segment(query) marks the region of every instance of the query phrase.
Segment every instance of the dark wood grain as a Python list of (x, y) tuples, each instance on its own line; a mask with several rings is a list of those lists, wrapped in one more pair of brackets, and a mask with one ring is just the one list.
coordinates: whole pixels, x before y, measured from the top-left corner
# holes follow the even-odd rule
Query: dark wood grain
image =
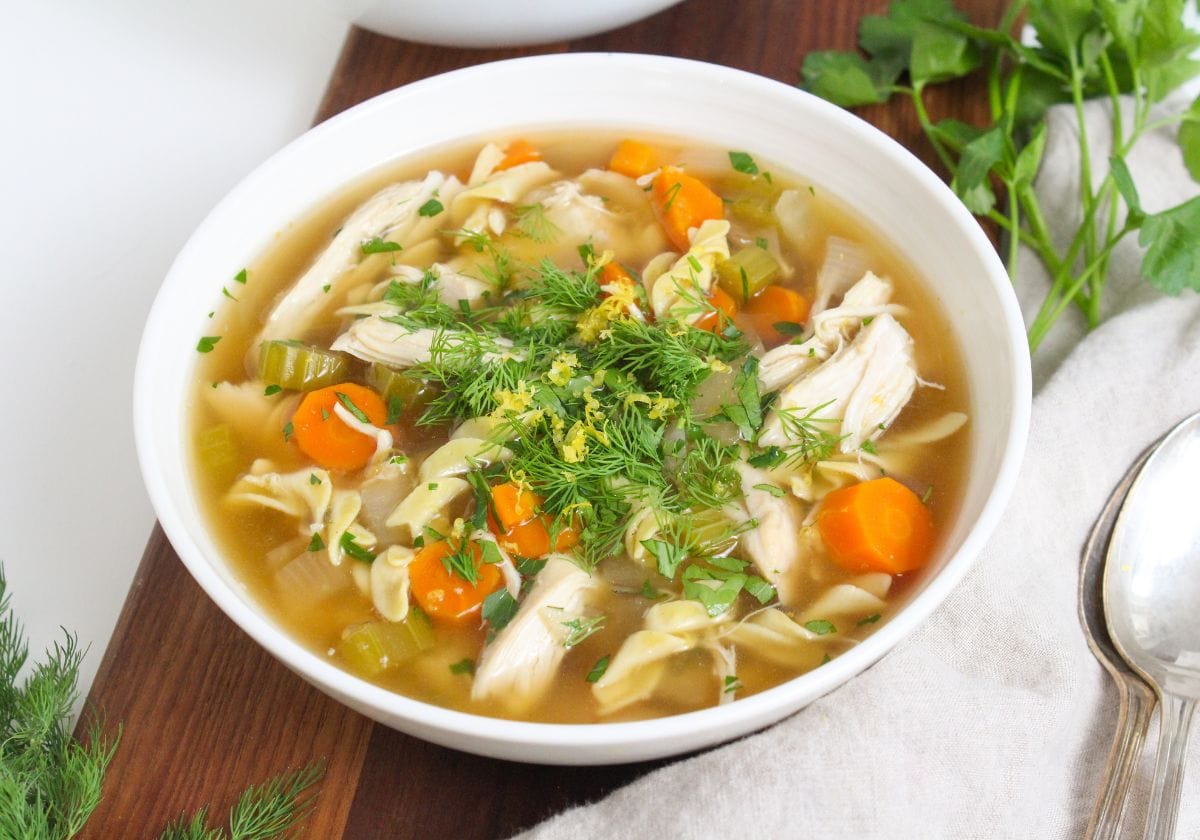
[[(484, 759), (436, 747), (377, 725), (317, 692), (261, 650), (208, 600), (180, 563), (160, 529), (155, 528), (88, 700), (112, 723), (123, 722), (124, 734), (105, 787), (105, 796), (83, 835), (87, 838), (155, 837), (169, 819), (209, 803), (218, 814), (248, 785), (323, 756), (328, 762), (326, 780), (304, 835), (315, 838), (450, 837), (458, 840), (507, 836), (573, 804), (592, 800), (656, 767), (657, 763), (596, 768), (557, 768)], [(653, 17), (622, 29), (573, 42), (523, 50), (461, 50), (412, 44), (352, 28), (316, 117), (320, 121), (385, 90), (440, 72), (508, 57), (566, 51), (619, 51), (669, 54), (724, 64), (794, 84), (806, 51), (852, 47), (861, 15), (882, 10), (886, 3), (862, 0), (688, 0)], [(933, 163), (910, 106), (900, 103), (863, 109), (860, 114)], [(972, 121), (981, 118), (986, 105), (978, 78), (938, 89), (930, 96), (930, 112)], [(994, 0), (960, 3), (977, 23), (995, 23), (1002, 5)]]

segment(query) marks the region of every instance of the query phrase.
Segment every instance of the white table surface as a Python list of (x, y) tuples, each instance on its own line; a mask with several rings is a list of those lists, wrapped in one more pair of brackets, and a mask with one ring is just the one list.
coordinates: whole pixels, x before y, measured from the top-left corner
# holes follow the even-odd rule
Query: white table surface
[(82, 670), (81, 693), (91, 685), (154, 521), (138, 472), (131, 427), (132, 372), (142, 325), (161, 279), (189, 233), (224, 193), (261, 161), (310, 125), (347, 28), (318, 4), (288, 0), (208, 0), (199, 4), (150, 0), (40, 0), (8, 3), (0, 27), (0, 293), (0, 355), (6, 390), (0, 438), (0, 554), (16, 614), (26, 627), (34, 653), (61, 638), (63, 625), (91, 647)]

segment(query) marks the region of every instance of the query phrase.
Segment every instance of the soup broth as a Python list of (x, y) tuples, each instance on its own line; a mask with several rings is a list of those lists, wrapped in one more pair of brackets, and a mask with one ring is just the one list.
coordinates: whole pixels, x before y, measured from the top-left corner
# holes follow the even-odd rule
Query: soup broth
[(950, 330), (937, 302), (885, 239), (806, 181), (744, 151), (692, 146), (666, 137), (547, 134), (477, 143), (390, 167), (338, 194), (280, 234), (254, 265), (234, 266), (199, 359), (191, 409), (195, 482), (206, 516), (228, 561), (269, 616), (318, 655), (373, 683), (418, 700), (483, 715), (571, 723), (645, 719), (736, 701), (820, 666), (889, 621), (956, 514), (967, 451), (967, 389)]

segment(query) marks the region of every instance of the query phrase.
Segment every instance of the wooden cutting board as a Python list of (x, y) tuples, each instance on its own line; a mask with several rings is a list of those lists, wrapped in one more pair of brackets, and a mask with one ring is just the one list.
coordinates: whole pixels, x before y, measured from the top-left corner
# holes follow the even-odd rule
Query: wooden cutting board
[[(169, 820), (207, 805), (219, 816), (247, 786), (322, 757), (328, 764), (315, 809), (302, 834), (312, 838), (443, 837), (464, 840), (507, 836), (573, 805), (593, 800), (666, 762), (574, 768), (521, 764), (482, 758), (434, 746), (376, 724), (316, 691), (261, 650), (208, 599), (181, 564), (160, 528), (155, 527), (89, 697), (89, 705), (103, 713), (110, 731), (123, 727), (120, 745), (107, 777), (103, 799), (82, 835), (87, 838), (155, 838)], [(853, 48), (861, 15), (883, 11), (883, 0), (690, 0), (626, 28), (586, 39), (521, 50), (462, 50), (413, 44), (351, 29), (316, 118), (318, 122), (374, 95), (433, 74), (498, 59), (549, 52), (612, 51), (668, 54), (729, 65), (793, 84), (807, 51)], [(932, 115), (979, 121), (987, 109), (980, 77), (932, 93)], [(932, 158), (907, 103), (862, 109), (861, 114), (927, 160)], [(963, 2), (975, 22), (995, 25), (1001, 10), (997, 0)]]

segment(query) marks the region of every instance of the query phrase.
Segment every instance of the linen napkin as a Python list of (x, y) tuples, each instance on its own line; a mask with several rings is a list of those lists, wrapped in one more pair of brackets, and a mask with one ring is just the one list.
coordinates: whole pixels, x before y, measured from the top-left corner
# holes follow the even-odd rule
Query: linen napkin
[[(1116, 692), (1087, 647), (1075, 612), (1081, 547), (1108, 495), (1135, 456), (1173, 423), (1200, 408), (1200, 299), (1190, 291), (1177, 300), (1164, 298), (1135, 276), (1141, 255), (1130, 236), (1114, 257), (1105, 324), (1084, 338), (1081, 321), (1068, 312), (1036, 359), (1032, 428), (1016, 491), (995, 534), (962, 584), (921, 628), (874, 667), (790, 718), (758, 734), (659, 769), (598, 802), (567, 811), (521, 835), (522, 840), (745, 837), (756, 838), (1074, 838), (1082, 835), (1095, 801), (1116, 721)], [(1198, 192), (1183, 167), (1172, 128), (1145, 137), (1128, 160), (1148, 212), (1172, 205)], [(1077, 213), (1076, 122), (1069, 112), (1050, 113), (1048, 144), (1037, 187), (1051, 219), (1064, 227)], [(1178, 837), (1200, 837), (1200, 737), (1189, 752)], [(1125, 837), (1140, 837), (1156, 735), (1154, 730), (1124, 822)], [(1048, 282), (1035, 259), (1025, 256), (1022, 265), (1026, 317)], [(1111, 114), (1104, 104), (1091, 103), (1087, 112), (1091, 138), (1108, 137)], [(1093, 169), (1105, 173), (1108, 150), (1096, 144)], [(1189, 91), (1167, 106), (1186, 107)]]

